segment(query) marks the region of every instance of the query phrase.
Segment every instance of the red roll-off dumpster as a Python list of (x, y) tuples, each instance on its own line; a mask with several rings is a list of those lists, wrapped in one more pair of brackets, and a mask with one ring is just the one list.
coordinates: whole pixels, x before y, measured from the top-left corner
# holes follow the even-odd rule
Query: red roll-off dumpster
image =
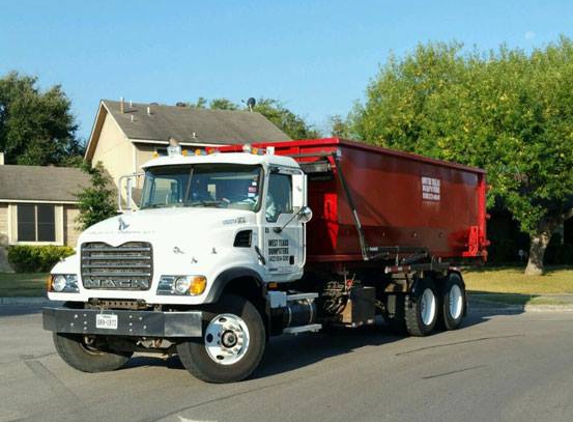
[[(257, 148), (274, 147), (275, 154), (293, 156), (308, 174), (308, 203), (315, 215), (307, 228), (307, 262), (339, 262), (363, 260), (357, 221), (361, 224), (365, 241), (369, 247), (395, 248), (399, 253), (399, 248), (425, 247), (431, 256), (454, 261), (464, 258), (484, 260), (487, 256), (486, 217), (486, 174), (484, 170), (337, 138), (254, 144)], [(237, 150), (241, 147), (230, 147), (223, 150)], [(353, 205), (357, 216), (353, 217)]]

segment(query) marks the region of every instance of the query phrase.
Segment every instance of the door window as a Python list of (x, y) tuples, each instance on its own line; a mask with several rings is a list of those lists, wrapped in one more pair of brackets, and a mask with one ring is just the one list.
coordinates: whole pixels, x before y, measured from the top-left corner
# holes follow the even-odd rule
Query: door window
[(269, 222), (276, 222), (281, 214), (289, 214), (293, 212), (292, 205), (292, 178), (290, 175), (271, 173), (269, 180), (266, 203), (266, 220)]

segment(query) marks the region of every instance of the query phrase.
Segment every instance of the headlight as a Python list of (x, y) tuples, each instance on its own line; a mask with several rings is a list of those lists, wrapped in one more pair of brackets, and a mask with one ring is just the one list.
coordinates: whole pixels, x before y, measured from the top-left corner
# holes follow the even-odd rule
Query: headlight
[(158, 295), (187, 295), (196, 296), (201, 294), (206, 290), (207, 279), (203, 276), (162, 276), (160, 280), (157, 292)]
[(79, 292), (77, 276), (74, 274), (61, 274), (57, 275), (51, 275), (51, 282), (49, 286), (49, 291), (67, 293), (75, 293)]
[(191, 285), (191, 278), (189, 277), (178, 277), (175, 281), (174, 285), (174, 289), (177, 294), (185, 294), (188, 292)]

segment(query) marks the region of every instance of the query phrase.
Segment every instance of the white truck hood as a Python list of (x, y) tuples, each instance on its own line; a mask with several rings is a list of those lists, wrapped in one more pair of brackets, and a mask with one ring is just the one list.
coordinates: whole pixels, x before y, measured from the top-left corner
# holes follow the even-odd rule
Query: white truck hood
[(142, 210), (108, 219), (89, 228), (80, 236), (79, 243), (94, 241), (104, 242), (116, 247), (128, 241), (137, 240), (163, 243), (167, 241), (189, 243), (190, 239), (194, 241), (211, 239), (215, 240), (221, 231), (234, 231), (233, 228), (256, 225), (254, 212), (232, 209), (206, 208), (188, 208), (165, 208)]

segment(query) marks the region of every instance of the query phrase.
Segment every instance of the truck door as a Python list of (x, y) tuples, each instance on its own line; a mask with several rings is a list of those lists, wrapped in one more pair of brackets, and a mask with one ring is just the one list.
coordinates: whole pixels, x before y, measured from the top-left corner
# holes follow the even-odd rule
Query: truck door
[(270, 275), (280, 275), (284, 276), (301, 274), (305, 263), (305, 227), (297, 217), (296, 213), (305, 203), (305, 178), (302, 171), (290, 169), (275, 169), (270, 172), (263, 208), (264, 218), (263, 250), (266, 261), (266, 268)]

